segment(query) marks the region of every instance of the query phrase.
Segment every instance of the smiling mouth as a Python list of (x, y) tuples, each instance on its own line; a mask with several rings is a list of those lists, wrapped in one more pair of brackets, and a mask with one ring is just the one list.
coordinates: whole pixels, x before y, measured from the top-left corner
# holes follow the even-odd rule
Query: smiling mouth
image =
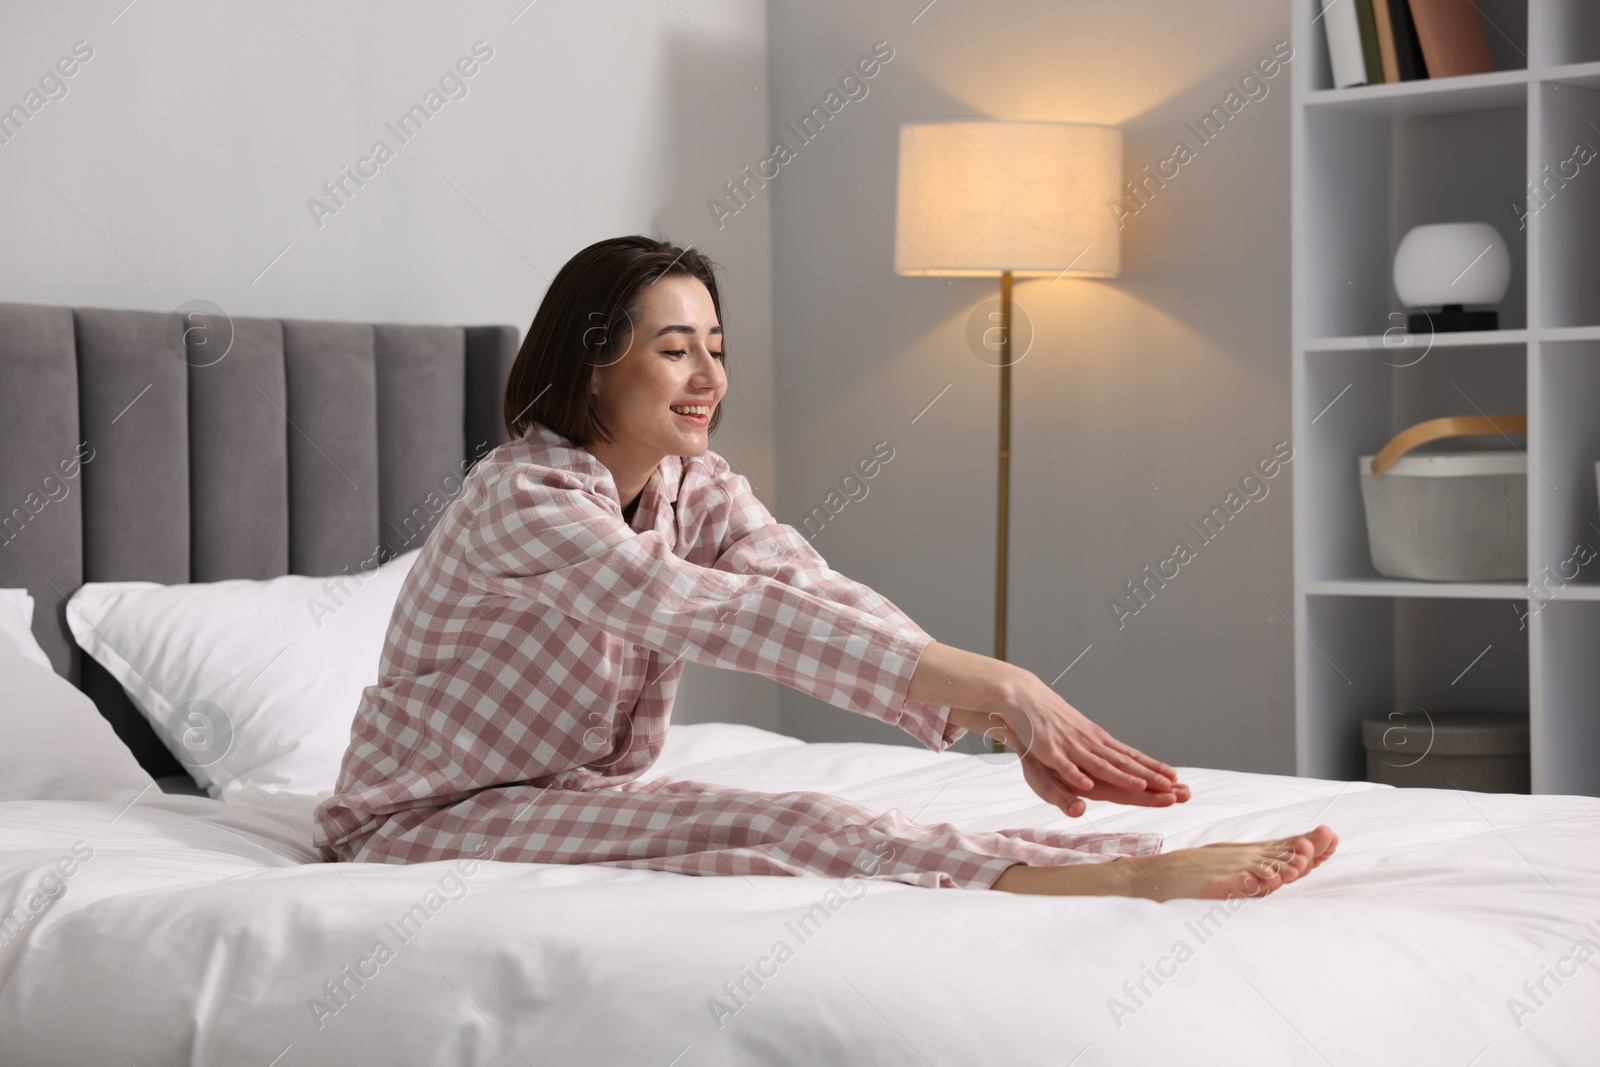
[(697, 426), (703, 427), (708, 425), (713, 406), (709, 404), (685, 404), (683, 405), (669, 405), (669, 409), (676, 415)]

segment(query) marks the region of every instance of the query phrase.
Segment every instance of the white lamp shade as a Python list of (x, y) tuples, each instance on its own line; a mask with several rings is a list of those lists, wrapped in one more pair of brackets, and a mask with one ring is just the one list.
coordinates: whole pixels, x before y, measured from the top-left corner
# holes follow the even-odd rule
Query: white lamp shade
[(1491, 224), (1470, 222), (1425, 225), (1412, 228), (1401, 241), (1393, 264), (1393, 278), (1397, 295), (1409, 307), (1440, 307), (1453, 304), (1466, 305), (1497, 304), (1504, 296), (1509, 285), (1511, 266), (1507, 244)]
[(1071, 275), (1112, 278), (1120, 271), (1120, 240), (1114, 209), (1122, 176), (1122, 133), (1114, 127), (1069, 123), (986, 121), (904, 125), (900, 127), (895, 266), (897, 274), (984, 276), (1010, 271), (1018, 275)]

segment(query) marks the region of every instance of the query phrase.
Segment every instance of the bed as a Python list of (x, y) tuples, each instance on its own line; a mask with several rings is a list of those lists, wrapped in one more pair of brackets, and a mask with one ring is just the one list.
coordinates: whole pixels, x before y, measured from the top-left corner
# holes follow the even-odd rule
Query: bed
[[(171, 790), (190, 778), (115, 678), (77, 648), (63, 605), (85, 582), (207, 583), (335, 573), (371, 556), (385, 529), (426, 530), (425, 496), (445, 473), (497, 443), (498, 387), (515, 347), (515, 330), (235, 320), (226, 361), (173, 355), (170, 316), (0, 304), (0, 501), (19, 500), (59, 456), (91, 440), (95, 457), (0, 549), (0, 587), (28, 588), (41, 661), (94, 698), (106, 743), (135, 754), (141, 776), (0, 801), (0, 1063), (37, 1064), (1035, 1064), (1307, 1063), (1582, 1064), (1600, 1060), (1600, 799), (1486, 794), (1182, 768), (1194, 799), (1165, 811), (1093, 803), (1077, 821), (1037, 801), (1009, 758), (866, 744), (814, 744), (738, 724), (673, 725), (663, 757), (648, 773), (758, 790), (819, 789), (915, 819), (980, 830), (1024, 825), (1159, 831), (1168, 848), (1276, 836), (1325, 822), (1341, 833), (1340, 851), (1309, 878), (1259, 900), (1151, 902), (1124, 898), (1035, 898), (856, 879), (696, 878), (648, 871), (461, 861), (403, 866), (321, 863), (308, 844), (318, 790), (239, 788), (227, 800)], [(10, 715), (25, 719), (33, 698), (8, 691)]]

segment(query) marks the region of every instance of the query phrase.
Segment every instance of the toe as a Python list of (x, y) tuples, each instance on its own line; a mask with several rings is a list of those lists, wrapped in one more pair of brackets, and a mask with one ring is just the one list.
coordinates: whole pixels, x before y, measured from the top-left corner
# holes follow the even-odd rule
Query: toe
[(1275, 865), (1268, 865), (1265, 870), (1257, 872), (1257, 878), (1261, 886), (1259, 895), (1263, 896), (1281, 887), (1285, 882), (1284, 873)]
[(1269, 859), (1257, 865), (1255, 869), (1245, 872), (1239, 879), (1239, 892), (1248, 897), (1263, 897), (1283, 885), (1281, 876), (1274, 870)]
[(1315, 865), (1314, 846), (1305, 836), (1289, 839), (1284, 847), (1280, 848), (1275, 857), (1287, 873), (1285, 881), (1294, 880), (1310, 870)]
[(1316, 846), (1308, 835), (1298, 835), (1282, 839), (1273, 843), (1275, 857), (1285, 863), (1294, 865), (1299, 870), (1306, 870), (1315, 858)]

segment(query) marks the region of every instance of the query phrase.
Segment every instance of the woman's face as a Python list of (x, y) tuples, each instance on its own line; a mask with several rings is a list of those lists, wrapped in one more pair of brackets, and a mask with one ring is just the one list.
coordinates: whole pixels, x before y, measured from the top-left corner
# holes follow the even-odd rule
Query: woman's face
[(707, 426), (728, 385), (721, 358), (722, 330), (708, 289), (693, 276), (669, 275), (642, 289), (631, 339), (623, 339), (620, 351), (593, 372), (589, 391), (595, 395), (597, 412), (615, 438), (608, 450), (629, 454), (637, 461), (652, 467), (663, 455), (692, 456), (702, 454), (709, 446)]

